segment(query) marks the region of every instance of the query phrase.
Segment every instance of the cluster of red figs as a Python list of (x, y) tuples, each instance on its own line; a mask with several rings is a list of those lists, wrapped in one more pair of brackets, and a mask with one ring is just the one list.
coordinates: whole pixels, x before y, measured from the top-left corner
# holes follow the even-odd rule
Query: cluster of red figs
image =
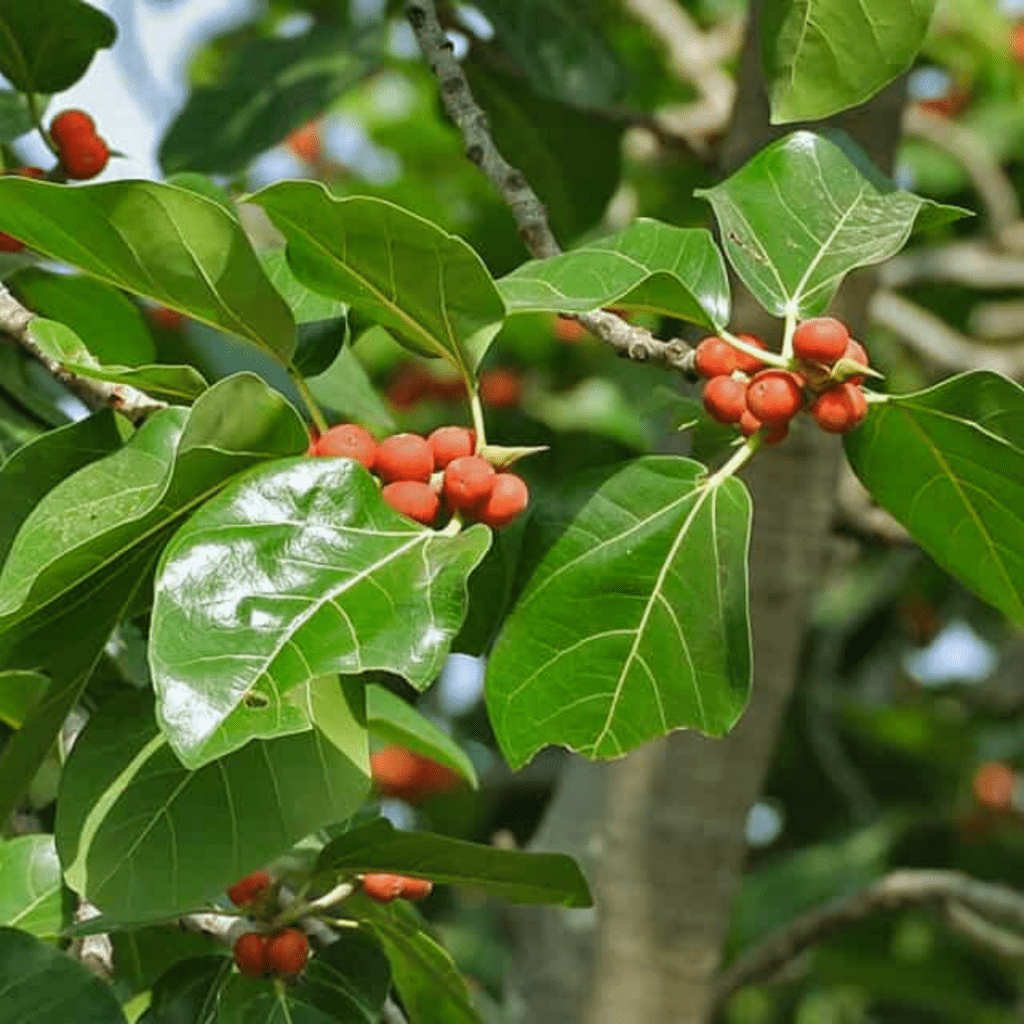
[[(865, 380), (862, 374), (840, 377), (832, 369), (839, 359), (868, 367), (868, 356), (862, 345), (851, 337), (844, 323), (827, 316), (803, 321), (793, 333), (793, 369), (768, 367), (753, 355), (738, 349), (719, 336), (706, 338), (696, 348), (693, 367), (707, 381), (703, 393), (704, 406), (710, 416), (721, 423), (738, 425), (745, 437), (765, 429), (764, 444), (776, 444), (787, 436), (790, 421), (805, 408), (823, 432), (843, 434), (857, 427), (866, 416), (868, 405), (859, 385)], [(754, 335), (741, 334), (736, 337), (754, 347), (767, 350), (765, 342)]]
[[(97, 134), (95, 121), (90, 115), (80, 109), (70, 109), (59, 112), (52, 120), (49, 127), (49, 135), (60, 162), (54, 172), (55, 179), (88, 180), (99, 174), (106, 166), (111, 154), (104, 140)], [(16, 253), (25, 249), (25, 243), (10, 235), (0, 231), (0, 252)], [(27, 166), (2, 172), (41, 181), (47, 174), (39, 167)]]
[(459, 776), (450, 768), (397, 744), (389, 744), (372, 754), (370, 760), (371, 775), (378, 791), (385, 797), (395, 797), (414, 804), (427, 797), (448, 792), (458, 787), (460, 783)]
[(441, 426), (426, 437), (408, 432), (391, 435), (378, 443), (368, 431), (356, 424), (346, 423), (330, 428), (311, 443), (308, 454), (315, 456), (346, 457), (358, 461), (382, 481), (382, 497), (393, 509), (426, 526), (434, 526), (443, 506), (467, 520), (483, 523), (495, 529), (506, 526), (526, 509), (529, 499), (527, 484), (517, 474), (496, 471), (493, 465), (476, 452), (476, 436), (473, 430), (459, 426)]

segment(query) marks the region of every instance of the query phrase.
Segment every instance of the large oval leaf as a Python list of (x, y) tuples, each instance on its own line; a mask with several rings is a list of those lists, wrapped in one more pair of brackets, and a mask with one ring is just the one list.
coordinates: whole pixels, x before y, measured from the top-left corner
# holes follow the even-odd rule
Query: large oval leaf
[(824, 312), (846, 274), (855, 268), (881, 262), (900, 250), (916, 225), (939, 223), (963, 215), (964, 211), (932, 202), (898, 189), (876, 172), (850, 141), (802, 131), (791, 134), (763, 150), (729, 178), (710, 189), (694, 192), (712, 203), (729, 260), (745, 284), (769, 312), (782, 317), (789, 312), (803, 319)]
[(125, 1019), (111, 986), (66, 954), (26, 932), (0, 926), (0, 1023), (19, 1024), (30, 1021), (34, 1024), (69, 1024), (125, 1024)]
[(346, 301), (391, 330), (401, 342), (423, 355), (447, 357), (470, 380), (504, 317), (504, 304), (484, 263), (469, 245), (424, 219), (383, 200), (364, 197), (335, 199), (320, 182), (279, 182), (251, 196), (248, 201), (261, 206), (288, 240), (287, 256), (296, 277), (317, 292)]
[(60, 864), (52, 835), (29, 835), (8, 840), (0, 844), (0, 924), (17, 928), (40, 937), (55, 937), (62, 927), (63, 909), (61, 894), (62, 881)]
[(997, 373), (982, 371), (956, 376), (930, 389), (872, 405), (864, 426), (846, 436), (846, 450), (854, 469), (875, 500), (891, 513), (940, 565), (1018, 624), (1024, 626), (1024, 388)]
[(514, 768), (524, 764), (542, 746), (556, 742), (593, 758), (620, 756), (645, 741), (686, 726), (716, 736), (730, 730), (746, 703), (751, 673), (746, 560), (752, 507), (746, 487), (733, 476), (710, 485), (704, 465), (687, 459), (656, 455), (632, 462), (611, 475), (584, 478), (560, 497), (561, 505), (545, 523), (543, 508), (532, 528), (535, 535), (556, 535), (504, 626), (487, 667), (487, 700), (492, 723), (505, 757)]
[(276, 706), (283, 692), (318, 675), (379, 669), (397, 672), (421, 689), (434, 680), (465, 615), (468, 576), (486, 553), (491, 532), (479, 525), (451, 537), (415, 524), (383, 503), (376, 482), (360, 464), (346, 459), (285, 461), (250, 474), (203, 507), (167, 546), (158, 582), (152, 620), (150, 657), (161, 725), (183, 762), (195, 766), (225, 751), (221, 723), (244, 701)]
[(84, 74), (97, 50), (109, 47), (114, 43), (117, 32), (116, 25), (107, 15), (81, 0), (0, 0), (0, 71), (13, 86), (26, 93), (51, 93), (68, 89)]
[(682, 229), (643, 217), (622, 231), (551, 258), (525, 263), (497, 283), (510, 312), (543, 311), (570, 313), (592, 311), (610, 305), (659, 313), (698, 323), (710, 329), (718, 329), (728, 324), (731, 296), (723, 258), (710, 233), (702, 229)]
[(892, 4), (891, 0), (765, 0), (761, 18), (761, 49), (769, 91), (773, 123), (820, 119), (863, 102), (911, 66), (921, 47), (935, 6), (935, 0), (914, 0)]
[(347, 748), (343, 750), (317, 730), (269, 740), (256, 740), (218, 762), (192, 772), (179, 763), (156, 725), (149, 694), (135, 694), (105, 706), (87, 725), (66, 763), (58, 799), (57, 844), (68, 884), (117, 922), (140, 922), (167, 918), (208, 905), (233, 881), (288, 850), (298, 840), (329, 823), (344, 820), (356, 811), (369, 791), (368, 743), (366, 731), (358, 725), (364, 709), (336, 701), (352, 722)]
[(288, 306), (267, 278), (239, 222), (219, 204), (191, 190), (149, 181), (124, 181), (74, 187), (10, 176), (0, 178), (0, 229), (20, 239), (37, 252), (79, 268), (97, 279), (143, 296), (257, 344), (280, 359), (287, 360), (295, 348), (295, 325)]

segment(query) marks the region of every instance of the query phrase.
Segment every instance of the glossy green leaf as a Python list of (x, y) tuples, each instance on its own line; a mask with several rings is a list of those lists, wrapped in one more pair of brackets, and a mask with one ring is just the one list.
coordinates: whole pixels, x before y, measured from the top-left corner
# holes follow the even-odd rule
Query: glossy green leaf
[(41, 351), (57, 361), (70, 372), (84, 378), (131, 386), (144, 391), (160, 399), (175, 402), (188, 402), (198, 397), (209, 386), (201, 374), (191, 366), (159, 364), (135, 366), (101, 365), (71, 328), (60, 322), (36, 317), (30, 323), (30, 330)]
[(10, 458), (19, 449), (43, 433), (43, 427), (35, 420), (28, 417), (21, 409), (10, 402), (0, 387), (0, 460)]
[(28, 835), (0, 842), (0, 924), (17, 928), (42, 938), (56, 937), (62, 926), (61, 870), (53, 835)]
[(728, 258), (741, 279), (769, 312), (783, 317), (789, 310), (800, 318), (818, 315), (826, 309), (844, 277), (853, 269), (882, 262), (902, 249), (914, 228), (935, 224), (964, 215), (958, 208), (943, 206), (901, 190), (877, 173), (849, 141), (800, 130), (763, 149), (734, 174), (713, 188), (695, 192), (713, 205)]
[(387, 688), (376, 684), (370, 684), (366, 690), (367, 727), (372, 734), (389, 742), (395, 743), (448, 767), (457, 773), (475, 789), (480, 785), (473, 764), (459, 745), (436, 725), (418, 712), (407, 702)]
[(125, 1019), (111, 986), (66, 954), (26, 932), (0, 926), (0, 1023), (5, 1024), (69, 1024), (125, 1024)]
[(599, 107), (611, 105), (621, 100), (625, 86), (625, 74), (615, 55), (587, 16), (587, 7), (568, 0), (519, 0), (515, 4), (498, 0), (481, 0), (477, 5), (494, 26), (498, 38), (535, 90), (579, 107)]
[(0, 566), (4, 562), (20, 526), (35, 506), (48, 492), (65, 478), (84, 466), (114, 451), (121, 444), (112, 413), (108, 408), (84, 419), (45, 433), (23, 447), (0, 465)]
[(216, 1002), (218, 994), (231, 975), (233, 969), (232, 960), (225, 956), (209, 955), (186, 959), (174, 965), (159, 977), (153, 984), (150, 1005), (138, 1024), (212, 1024), (216, 1019)]
[(611, 305), (677, 317), (715, 330), (729, 323), (730, 294), (724, 261), (710, 233), (702, 229), (679, 228), (642, 217), (624, 230), (555, 257), (527, 262), (497, 283), (510, 312), (541, 311), (572, 313), (593, 311)]
[(362, 930), (341, 929), (337, 940), (320, 949), (311, 960), (297, 985), (274, 986), (236, 974), (228, 979), (218, 1001), (217, 1024), (379, 1024), (382, 1007), (390, 987), (390, 967), (386, 956), (373, 935)]
[(187, 103), (165, 135), (158, 155), (165, 173), (187, 170), (229, 174), (241, 171), (257, 156), (283, 140), (287, 134), (321, 114), (340, 96), (376, 67), (383, 55), (383, 40), (376, 26), (358, 32), (320, 24), (305, 34), (290, 38), (253, 39), (238, 47), (231, 55), (222, 83), (193, 90)]
[(31, 710), (37, 703), (51, 681), (46, 675), (34, 671), (16, 670), (0, 671), (0, 720), (13, 729), (18, 729), (23, 725)]
[(51, 93), (68, 89), (86, 72), (97, 50), (111, 47), (116, 37), (116, 25), (105, 13), (80, 0), (36, 0), (28, 4), (23, 0), (0, 0), (0, 71), (14, 87), (24, 92)]
[(0, 229), (22, 240), (36, 252), (67, 263), (104, 282), (148, 298), (252, 342), (281, 359), (288, 360), (295, 347), (295, 325), (286, 303), (268, 280), (239, 222), (217, 203), (190, 190), (156, 182), (132, 180), (74, 187), (13, 177), (0, 178)]
[(592, 758), (618, 757), (644, 742), (679, 728), (694, 728), (708, 735), (722, 735), (732, 727), (745, 706), (751, 681), (746, 559), (752, 506), (745, 486), (733, 476), (711, 484), (702, 464), (683, 458), (652, 456), (566, 484), (547, 522), (543, 508), (534, 513), (527, 543), (541, 543), (552, 535), (558, 538), (543, 557), (504, 626), (487, 666), (487, 703), (497, 739), (509, 764), (518, 768), (546, 744), (561, 744)]
[(279, 694), (316, 676), (381, 669), (399, 673), (421, 689), (434, 680), (465, 614), (467, 577), (488, 549), (490, 531), (477, 525), (453, 537), (415, 524), (383, 503), (375, 479), (359, 464), (348, 459), (296, 459), (255, 470), (209, 502), (181, 529), (165, 551), (153, 609), (150, 657), (161, 725), (182, 761), (195, 767), (209, 759), (209, 743), (221, 750), (220, 724), (244, 701), (276, 701)]
[(526, 89), (521, 77), (498, 72), (491, 61), (472, 58), (462, 63), (474, 96), (487, 114), (490, 130), (499, 151), (509, 155), (518, 171), (526, 178), (542, 200), (552, 230), (559, 239), (571, 240), (598, 225), (622, 178), (622, 139), (626, 124), (595, 111), (592, 96), (583, 107)]
[(165, 179), (166, 183), (187, 189), (212, 200), (217, 203), (233, 217), (238, 220), (238, 211), (230, 192), (213, 181), (209, 176), (195, 172), (183, 171), (167, 175)]
[(251, 196), (248, 201), (262, 207), (288, 240), (287, 257), (296, 277), (314, 291), (344, 301), (395, 333), (401, 342), (420, 354), (447, 357), (470, 380), (504, 318), (504, 304), (481, 258), (465, 242), (420, 217), (382, 200), (363, 197), (335, 199), (320, 182), (279, 182)]
[(33, 130), (34, 125), (25, 95), (18, 91), (10, 89), (1, 89), (0, 94), (0, 143), (5, 144), (10, 143)]
[(866, 423), (846, 437), (846, 449), (854, 469), (875, 500), (894, 516), (937, 563), (1020, 626), (1024, 624), (1024, 392), (1014, 381), (987, 370), (953, 377), (932, 388), (872, 405)]
[(54, 601), (79, 581), (105, 570), (111, 562), (180, 518), (217, 490), (230, 476), (268, 458), (304, 450), (308, 442), (305, 428), (292, 406), (253, 375), (241, 374), (221, 381), (204, 393), (191, 410), (170, 407), (151, 416), (122, 450), (80, 469), (48, 492), (23, 523), (0, 575), (0, 627)]
[(528, 415), (557, 432), (584, 432), (612, 439), (638, 452), (648, 452), (653, 441), (651, 428), (641, 409), (615, 382), (604, 376), (595, 376), (584, 380), (564, 391), (541, 391), (525, 396), (522, 405)]
[(346, 303), (311, 290), (296, 277), (290, 268), (284, 248), (259, 252), (260, 261), (268, 278), (280, 293), (291, 309), (296, 325), (334, 319), (344, 316), (348, 308)]
[(773, 123), (821, 119), (865, 101), (911, 66), (920, 51), (935, 5), (935, 0), (913, 0), (903, 3), (892, 3), (887, 0), (767, 0), (762, 9), (760, 29), (761, 53), (768, 85)]
[(555, 904), (573, 907), (591, 906), (592, 900), (587, 883), (576, 863), (566, 855), (529, 853), (481, 845), (431, 833), (398, 831), (386, 819), (380, 818), (349, 831), (331, 841), (321, 852), (317, 862), (317, 871), (344, 874), (384, 872), (424, 878), (440, 883), (472, 885), (509, 902)]
[(56, 274), (37, 267), (30, 267), (17, 272), (8, 283), (15, 297), (38, 316), (61, 322), (76, 333), (89, 352), (100, 362), (136, 366), (154, 362), (156, 353), (151, 334), (139, 307), (117, 289), (92, 278), (81, 275)]
[(401, 998), (403, 1008), (410, 1024), (481, 1024), (480, 1018), (473, 1007), (465, 980), (458, 970), (451, 956), (430, 934), (426, 924), (414, 908), (401, 900), (382, 906), (358, 894), (350, 900), (348, 907), (358, 917), (370, 925), (382, 943), (391, 965), (393, 981)]
[(54, 427), (63, 426), (72, 420), (71, 416), (60, 408), (60, 403), (68, 394), (67, 390), (39, 363), (22, 351), (11, 346), (0, 346), (0, 388), (23, 409), (42, 424)]
[(308, 379), (307, 383), (315, 398), (325, 409), (334, 413), (337, 420), (349, 420), (361, 424), (378, 436), (384, 436), (397, 431), (397, 425), (391, 412), (374, 387), (363, 365), (348, 346), (343, 346), (330, 366), (323, 372)]
[[(88, 723), (65, 765), (59, 797), (56, 829), (57, 843), (67, 882), (112, 918), (135, 922), (168, 918), (209, 903), (233, 881), (288, 850), (295, 842), (325, 825), (352, 816), (370, 790), (366, 731), (353, 731), (351, 747), (344, 752), (316, 730), (269, 740), (255, 740), (218, 762), (192, 772), (179, 763), (155, 723), (150, 694), (135, 694), (104, 706)], [(361, 718), (358, 707), (350, 713)]]

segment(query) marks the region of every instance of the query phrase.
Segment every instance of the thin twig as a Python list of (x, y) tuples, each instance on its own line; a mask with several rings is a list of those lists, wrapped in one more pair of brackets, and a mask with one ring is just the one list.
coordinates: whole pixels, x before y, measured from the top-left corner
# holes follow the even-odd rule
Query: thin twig
[[(465, 75), (453, 52), (453, 45), (442, 29), (433, 0), (411, 0), (406, 7), (406, 13), (425, 58), (438, 81), (440, 96), (447, 112), (462, 135), (467, 158), (478, 166), (511, 210), (523, 243), (533, 257), (543, 259), (559, 255), (562, 251), (549, 226), (545, 207), (522, 172), (511, 165), (499, 151), (490, 133), (487, 116), (474, 98)], [(666, 342), (656, 338), (646, 329), (630, 325), (617, 315), (602, 311), (578, 314), (577, 319), (590, 331), (628, 358), (662, 364), (686, 372), (692, 370), (692, 350), (683, 340), (676, 339)]]
[[(973, 914), (971, 938), (997, 954), (1006, 955), (1011, 947), (1007, 937), (1024, 942), (1024, 938), (1000, 928), (998, 935), (990, 930), (999, 921), (1016, 928), (1024, 928), (1024, 894), (1004, 886), (979, 881), (959, 872), (936, 870), (898, 870), (853, 895), (808, 912), (740, 956), (716, 983), (715, 1002), (719, 1009), (732, 993), (750, 984), (767, 980), (806, 950), (826, 940), (840, 930), (880, 911), (891, 911), (909, 907), (935, 907), (944, 912), (951, 903)], [(967, 930), (966, 917), (957, 912), (957, 928)], [(977, 919), (981, 920), (989, 928), (979, 928)]]
[(949, 281), (980, 289), (1024, 288), (1024, 258), (1018, 255), (1004, 253), (985, 240), (977, 239), (952, 242), (944, 245), (918, 247), (904, 251), (882, 265), (879, 269), (880, 282), (888, 288), (899, 288), (925, 281)]
[(158, 410), (166, 407), (166, 403), (151, 398), (143, 392), (129, 386), (85, 379), (67, 371), (60, 363), (43, 352), (30, 332), (30, 324), (35, 315), (16, 300), (0, 282), (0, 330), (8, 335), (46, 367), (49, 372), (92, 409), (111, 406), (133, 421), (137, 421)]

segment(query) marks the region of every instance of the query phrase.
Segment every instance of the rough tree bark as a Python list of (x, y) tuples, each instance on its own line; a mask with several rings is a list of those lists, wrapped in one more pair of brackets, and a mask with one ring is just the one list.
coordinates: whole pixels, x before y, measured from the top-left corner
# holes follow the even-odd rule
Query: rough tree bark
[[(656, 1021), (705, 1021), (745, 854), (744, 830), (748, 812), (760, 792), (795, 677), (809, 604), (827, 554), (842, 449), (838, 439), (804, 428), (780, 446), (758, 455), (742, 474), (753, 495), (755, 508), (750, 566), (755, 675), (752, 700), (738, 727), (720, 742), (684, 732), (644, 747), (615, 763), (594, 764), (572, 757), (532, 847), (567, 852), (581, 859), (594, 888), (597, 912), (556, 910), (522, 912), (516, 916), (512, 1001), (520, 1019), (531, 1024), (646, 1024)], [(754, 25), (748, 26), (734, 118), (721, 150), (723, 171), (728, 172), (772, 139), (795, 128), (770, 125)], [(898, 138), (904, 91), (898, 82), (867, 103), (832, 120), (854, 137), (882, 169), (891, 167)], [(862, 328), (874, 275), (853, 274), (832, 309), (855, 329)], [(733, 327), (773, 338), (780, 328), (737, 286)]]

